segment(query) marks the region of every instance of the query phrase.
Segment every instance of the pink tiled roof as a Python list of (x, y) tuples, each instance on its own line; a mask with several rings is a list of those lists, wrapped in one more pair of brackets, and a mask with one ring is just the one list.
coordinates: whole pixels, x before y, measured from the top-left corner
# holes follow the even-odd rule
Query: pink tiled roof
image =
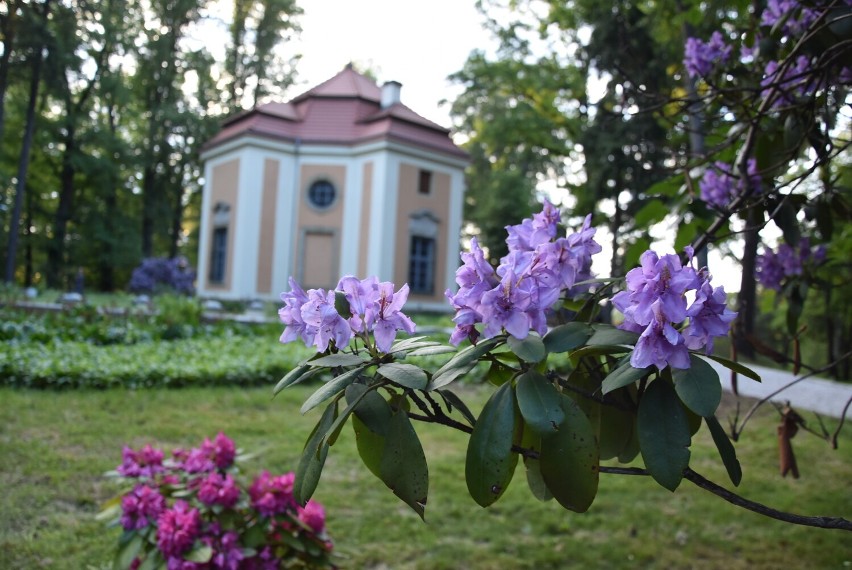
[(348, 65), (337, 75), (286, 103), (269, 103), (237, 115), (226, 121), (219, 133), (205, 144), (206, 150), (243, 135), (248, 134), (281, 140), (299, 141), (303, 144), (337, 144), (350, 145), (385, 139), (408, 143), (466, 159), (468, 154), (456, 146), (449, 137), (449, 130), (419, 115), (401, 103), (396, 103), (383, 110), (380, 105), (381, 88), (369, 78), (358, 73)]

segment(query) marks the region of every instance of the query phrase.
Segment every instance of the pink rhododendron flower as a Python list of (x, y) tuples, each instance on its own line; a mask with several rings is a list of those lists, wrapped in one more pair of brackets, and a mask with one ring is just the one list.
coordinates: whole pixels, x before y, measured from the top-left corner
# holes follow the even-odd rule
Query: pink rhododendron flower
[(177, 500), (173, 507), (162, 512), (157, 520), (157, 545), (166, 558), (179, 556), (191, 548), (201, 530), (201, 520), (199, 510), (191, 507), (185, 501)]
[(305, 524), (317, 533), (321, 533), (325, 527), (325, 511), (321, 504), (313, 500), (309, 500), (305, 507), (297, 507), (298, 515), (299, 520)]
[(158, 449), (154, 448), (149, 444), (147, 444), (138, 451), (134, 451), (131, 447), (124, 446), (122, 453), (122, 464), (116, 469), (119, 474), (128, 477), (153, 477), (155, 474), (164, 472), (163, 461), (163, 452)]
[(218, 504), (224, 507), (229, 508), (233, 507), (239, 499), (240, 491), (230, 473), (224, 476), (216, 472), (211, 472), (200, 484), (198, 491), (198, 496), (199, 500), (208, 505)]
[(156, 488), (146, 485), (137, 485), (133, 490), (122, 498), (121, 503), (122, 512), (121, 523), (126, 530), (139, 530), (156, 521), (166, 507), (165, 499)]
[(252, 506), (264, 516), (270, 517), (294, 508), (297, 504), (293, 496), (293, 486), (295, 479), (295, 474), (291, 472), (286, 474), (275, 477), (271, 476), (268, 471), (263, 471), (255, 480), (249, 490)]

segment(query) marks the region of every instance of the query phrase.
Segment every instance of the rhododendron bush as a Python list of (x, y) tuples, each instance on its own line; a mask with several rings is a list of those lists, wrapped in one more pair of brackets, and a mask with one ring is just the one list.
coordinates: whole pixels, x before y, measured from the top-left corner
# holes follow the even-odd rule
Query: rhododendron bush
[[(727, 308), (724, 289), (712, 285), (710, 273), (696, 266), (689, 250), (682, 257), (647, 251), (640, 266), (628, 273), (625, 288), (613, 296), (611, 280), (595, 280), (590, 271), (592, 256), (600, 250), (588, 217), (579, 231), (564, 233), (557, 208), (546, 202), (542, 212), (508, 229), (509, 253), (496, 269), (489, 265), (474, 239), (457, 272), (458, 291), (446, 293), (455, 313), (451, 344), (465, 346), (460, 350), (416, 335), (413, 321), (402, 311), (409, 289), (371, 278), (343, 277), (334, 291), (302, 290), (294, 280), (282, 299), (283, 342), (301, 340), (319, 352), (283, 378), (275, 392), (319, 374), (328, 379), (301, 407), (304, 413), (324, 403), (325, 409), (308, 442), (296, 473), (295, 499), (308, 502), (317, 485), (328, 451), (350, 419), (363, 463), (409, 506), (424, 517), (429, 481), (427, 462), (412, 420), (441, 424), (470, 433), (465, 472), (469, 493), (480, 506), (490, 505), (506, 491), (521, 456), (531, 491), (541, 499), (555, 498), (565, 508), (583, 512), (591, 506), (597, 492), (601, 458), (630, 462), (640, 453), (650, 474), (665, 488), (676, 490), (689, 465), (691, 438), (704, 422), (713, 436), (732, 481), (737, 484), (742, 476), (734, 449), (714, 415), (722, 396), (719, 377), (706, 359), (713, 358), (757, 380), (757, 375), (740, 365), (710, 354), (714, 338), (726, 336), (735, 313)], [(496, 389), (477, 419), (450, 386), (470, 373), (479, 362), (488, 365), (484, 376)], [(624, 318), (618, 327), (596, 322), (601, 301), (609, 296)], [(412, 356), (457, 352), (434, 372), (407, 361)], [(568, 369), (549, 370), (548, 358), (565, 354)]]
[(331, 561), (332, 543), (325, 531), (325, 511), (315, 500), (300, 505), (293, 496), (294, 472), (276, 476), (264, 471), (249, 482), (237, 469), (238, 456), (234, 442), (220, 432), (213, 440), (207, 439), (198, 447), (189, 450), (175, 449), (167, 459), (162, 451), (147, 444), (137, 451), (126, 446), (122, 453), (122, 462), (111, 475), (127, 486), (127, 490), (111, 502), (100, 516), (123, 529), (115, 561), (115, 567), (125, 569), (163, 568), (185, 570), (223, 569), (268, 570), (293, 567), (306, 568), (333, 568)]

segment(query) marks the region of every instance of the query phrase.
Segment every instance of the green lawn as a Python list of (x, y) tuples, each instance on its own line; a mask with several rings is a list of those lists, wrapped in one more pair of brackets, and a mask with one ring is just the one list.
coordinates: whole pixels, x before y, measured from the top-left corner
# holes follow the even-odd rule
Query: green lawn
[[(326, 504), (328, 523), (344, 568), (448, 568), (847, 568), (852, 562), (852, 537), (849, 533), (792, 526), (738, 509), (686, 482), (672, 495), (645, 477), (602, 475), (599, 495), (588, 514), (580, 515), (563, 510), (555, 502), (540, 503), (533, 499), (520, 472), (499, 503), (483, 510), (467, 496), (463, 475), (466, 437), (446, 429), (418, 425), (430, 466), (431, 486), (425, 524), (367, 471), (358, 458), (349, 429), (332, 450), (315, 498)], [(222, 429), (245, 450), (262, 452), (246, 469), (250, 474), (265, 468), (277, 473), (294, 469), (302, 446), (319, 412), (301, 416), (297, 410), (312, 387), (287, 389), (273, 401), (270, 388), (205, 388), (55, 392), (0, 388), (0, 568), (102, 568), (109, 561), (118, 530), (107, 530), (93, 517), (113, 490), (101, 474), (119, 464), (122, 444), (137, 447), (149, 441), (165, 448), (194, 445)], [(754, 418), (738, 448), (745, 474), (739, 493), (772, 506), (802, 514), (852, 517), (852, 431), (846, 429), (837, 452), (807, 433), (794, 440), (803, 477), (798, 481), (777, 476), (774, 412), (769, 408)], [(693, 448), (693, 468), (724, 485), (727, 481), (709, 437), (701, 433)], [(484, 389), (466, 388), (479, 407), (484, 401)]]

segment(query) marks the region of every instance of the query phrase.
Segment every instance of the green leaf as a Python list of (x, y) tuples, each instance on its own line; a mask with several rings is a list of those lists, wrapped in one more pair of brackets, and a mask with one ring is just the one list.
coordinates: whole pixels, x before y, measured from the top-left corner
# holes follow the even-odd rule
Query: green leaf
[(335, 309), (338, 314), (345, 319), (349, 320), (352, 316), (351, 307), (349, 302), (345, 295), (345, 293), (341, 291), (335, 291)]
[(623, 330), (607, 325), (595, 325), (593, 333), (586, 343), (589, 346), (614, 345), (627, 345), (634, 346), (640, 336), (636, 333)]
[(475, 365), (479, 358), (495, 347), (504, 342), (504, 337), (493, 337), (466, 348), (459, 352), (440, 368), (433, 376), (426, 389), (431, 391), (444, 386), (452, 382), (472, 369)]
[[(551, 500), (553, 496), (548, 489), (541, 474), (540, 465), (540, 461), (536, 458), (524, 456), (523, 461), (525, 467), (528, 486), (534, 497), (543, 502)], [(541, 436), (524, 423), (522, 426), (522, 436), (520, 444), (522, 448), (537, 452), (541, 451)]]
[(762, 382), (760, 376), (754, 371), (738, 362), (716, 355), (711, 354), (706, 356), (718, 362), (733, 371), (743, 375), (758, 382)]
[(207, 545), (202, 545), (197, 547), (196, 547), (183, 555), (184, 560), (203, 564), (209, 562), (213, 554), (213, 548)]
[(690, 369), (674, 369), (672, 373), (675, 389), (682, 402), (691, 410), (698, 415), (706, 418), (715, 414), (722, 397), (722, 389), (718, 374), (712, 366), (696, 355), (690, 353)]
[(417, 348), (407, 353), (408, 356), (426, 356), (443, 354), (456, 352), (455, 348), (451, 346), (435, 343), (437, 344)]
[(600, 445), (600, 459), (605, 460), (617, 458), (629, 449), (631, 441), (636, 436), (636, 414), (620, 409), (614, 406), (604, 405), (601, 408), (600, 431), (599, 439)]
[(293, 491), (294, 498), (302, 505), (306, 504), (314, 492), (318, 484), (327, 455), (329, 446), (323, 443), (326, 434), (337, 416), (337, 402), (332, 402), (326, 409), (308, 439), (296, 470)]
[(309, 365), (317, 367), (334, 367), (349, 366), (363, 364), (366, 362), (361, 356), (345, 353), (337, 353), (328, 355), (309, 361)]
[(544, 345), (548, 353), (560, 353), (569, 351), (583, 345), (593, 333), (593, 329), (584, 323), (576, 322), (571, 322), (555, 327), (547, 332), (543, 338)]
[(137, 533), (135, 533), (132, 538), (120, 548), (116, 555), (114, 562), (114, 568), (124, 570), (130, 567), (133, 561), (139, 553), (143, 544), (143, 537)]
[(505, 365), (497, 360), (493, 360), (486, 374), (486, 379), (492, 384), (496, 386), (500, 386), (513, 379), (516, 372), (513, 368)]
[(587, 356), (596, 356), (618, 354), (622, 354), (631, 351), (632, 347), (617, 345), (598, 345), (594, 346), (585, 346), (570, 353), (570, 357), (575, 361)]
[(447, 389), (437, 391), (443, 399), (451, 412), (453, 408), (457, 410), (471, 426), (475, 425), (476, 420), (472, 413), (463, 401), (454, 393)]
[(412, 349), (412, 345), (416, 345), (418, 346), (422, 344), (422, 342), (432, 342), (428, 336), (418, 336), (401, 339), (393, 344), (390, 351), (391, 353), (396, 352)]
[[(352, 425), (356, 440), (356, 447), (363, 462), (367, 467), (377, 478), (381, 479), (381, 461), (384, 453), (386, 438), (383, 436), (373, 431), (355, 415), (352, 418)], [(391, 412), (389, 406), (387, 411)], [(389, 412), (388, 420), (391, 414)]]
[(593, 429), (588, 419), (576, 403), (569, 397), (560, 395), (560, 404), (566, 419), (557, 432), (542, 437), (541, 445), (540, 464), (541, 474), (548, 489), (564, 508), (577, 512), (586, 512), (591, 505), (597, 493), (599, 477), (599, 452)]
[(301, 413), (305, 413), (329, 398), (341, 392), (350, 384), (355, 381), (363, 370), (363, 366), (348, 371), (334, 378), (314, 392), (304, 403), (301, 408)]
[(485, 405), (471, 433), (467, 450), (465, 471), (467, 486), (472, 498), (481, 506), (486, 507), (496, 501), (505, 491), (511, 481), (517, 462), (517, 456), (512, 450), (516, 416), (514, 390), (509, 382), (497, 389)]
[(635, 368), (630, 364), (629, 360), (617, 368), (608, 375), (601, 384), (601, 390), (604, 395), (609, 393), (615, 390), (631, 384), (649, 375), (654, 370), (653, 366), (640, 369)]
[(511, 351), (521, 359), (527, 362), (539, 362), (544, 359), (547, 353), (542, 339), (536, 334), (530, 333), (524, 339), (520, 340), (512, 336), (508, 336), (507, 344)]
[(348, 404), (353, 406), (354, 415), (372, 431), (382, 436), (386, 435), (392, 412), (389, 404), (378, 392), (361, 384), (351, 384), (346, 390), (345, 396)]
[(736, 486), (740, 484), (742, 477), (742, 470), (736, 455), (736, 451), (727, 434), (720, 424), (715, 416), (704, 417), (715, 443), (732, 483)]
[(343, 426), (352, 414), (354, 410), (359, 404), (361, 400), (375, 389), (358, 384), (351, 384), (345, 389), (345, 394), (350, 396), (347, 400), (347, 406), (341, 414), (337, 417), (332, 425), (328, 430), (323, 443), (327, 443), (330, 447), (334, 445), (342, 430)]
[(426, 387), (428, 380), (426, 373), (420, 368), (411, 364), (399, 363), (387, 363), (379, 366), (376, 372), (396, 384), (405, 387), (417, 390), (422, 390)]
[(303, 364), (298, 366), (286, 374), (278, 383), (273, 390), (273, 395), (276, 395), (287, 387), (308, 379), (310, 377), (316, 372), (310, 364)]
[(691, 443), (690, 430), (686, 415), (674, 390), (665, 380), (657, 379), (649, 384), (643, 395), (639, 405), (637, 421), (637, 427), (640, 449), (646, 467), (654, 479), (664, 488), (674, 491), (682, 479), (684, 469), (688, 466), (690, 455), (689, 447)]
[(537, 433), (542, 434), (554, 432), (558, 430), (565, 417), (560, 404), (560, 394), (553, 385), (541, 374), (534, 370), (529, 370), (518, 378), (515, 390), (519, 409), (522, 416), (529, 427)]
[(380, 465), (380, 476), (384, 483), (401, 499), (424, 519), (428, 490), (428, 468), (423, 450), (418, 437), (406, 413), (401, 410), (392, 415), (385, 440), (385, 446)]
[(641, 227), (645, 227), (657, 222), (662, 221), (671, 211), (669, 206), (661, 200), (655, 199), (651, 199), (644, 204), (635, 214), (634, 219), (636, 226)]

